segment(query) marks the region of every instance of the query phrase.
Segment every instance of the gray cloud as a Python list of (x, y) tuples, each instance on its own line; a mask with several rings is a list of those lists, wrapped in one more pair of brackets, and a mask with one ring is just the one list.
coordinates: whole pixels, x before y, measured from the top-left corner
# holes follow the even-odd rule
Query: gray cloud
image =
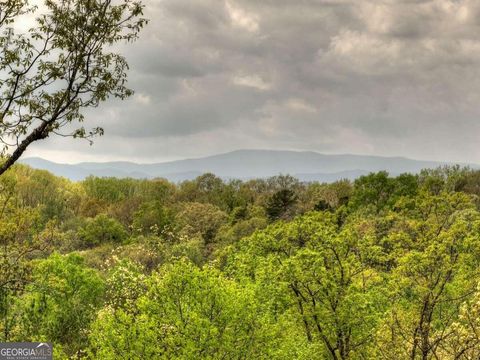
[(31, 149), (29, 155), (39, 155), (62, 161), (93, 159), (129, 159), (146, 162), (191, 156), (199, 156), (242, 148), (280, 148), (406, 156), (439, 160), (480, 162), (480, 35), (480, 3), (476, 0), (229, 0), (146, 0), (147, 16), (152, 20), (136, 44), (121, 48), (131, 64), (130, 85), (137, 91), (134, 97), (122, 103), (112, 101), (88, 113), (88, 124), (104, 126), (107, 134), (92, 147), (63, 139), (52, 139)]

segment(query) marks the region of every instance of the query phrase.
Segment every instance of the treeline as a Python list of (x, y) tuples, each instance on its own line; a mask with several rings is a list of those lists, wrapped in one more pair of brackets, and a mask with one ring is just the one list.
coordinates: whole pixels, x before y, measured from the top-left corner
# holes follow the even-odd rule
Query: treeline
[(176, 185), (163, 179), (141, 180), (91, 177), (76, 183), (19, 164), (0, 178), (0, 341), (53, 341), (56, 358), (133, 359), (480, 359), (480, 172), (454, 166), (391, 177), (385, 171), (364, 176), (353, 182), (345, 180), (330, 184), (302, 183), (290, 176), (278, 176), (264, 180), (224, 181), (210, 173)]

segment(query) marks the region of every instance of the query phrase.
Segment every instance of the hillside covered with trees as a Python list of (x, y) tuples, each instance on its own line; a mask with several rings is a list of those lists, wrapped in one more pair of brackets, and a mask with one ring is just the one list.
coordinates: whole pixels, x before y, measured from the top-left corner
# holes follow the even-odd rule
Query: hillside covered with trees
[(175, 185), (162, 179), (142, 180), (91, 177), (77, 183), (19, 164), (0, 177), (0, 291), (0, 341), (53, 341), (56, 358), (131, 359), (479, 359), (480, 355), (480, 172), (457, 168), (425, 169), (421, 174), (390, 177), (385, 172), (373, 173), (351, 182), (341, 181), (330, 184), (302, 183), (290, 176), (277, 176), (265, 180), (223, 181), (211, 173)]
[[(444, 162), (418, 162), (401, 157), (377, 158), (376, 153), (478, 162), (480, 42), (478, 38), (478, 1), (276, 1), (0, 0), (0, 337), (1, 347), (23, 352), (16, 342), (43, 342), (35, 348), (53, 345), (54, 359), (146, 359), (453, 360), (480, 360), (480, 170), (451, 166), (435, 168)], [(82, 163), (75, 166), (34, 160), (77, 182), (20, 164), (25, 154), (50, 154), (57, 159), (127, 159), (182, 158), (220, 151), (231, 151), (241, 146), (317, 150), (332, 153), (367, 153), (373, 156), (323, 155), (310, 151), (235, 151), (214, 156), (148, 165), (116, 161), (114, 170), (108, 164)], [(97, 153), (71, 148), (65, 138), (91, 141), (104, 133), (104, 125), (111, 135)], [(133, 47), (145, 27), (145, 39)], [(296, 174), (303, 182), (289, 175), (269, 176), (279, 173)], [(85, 177), (95, 168), (99, 177)]]

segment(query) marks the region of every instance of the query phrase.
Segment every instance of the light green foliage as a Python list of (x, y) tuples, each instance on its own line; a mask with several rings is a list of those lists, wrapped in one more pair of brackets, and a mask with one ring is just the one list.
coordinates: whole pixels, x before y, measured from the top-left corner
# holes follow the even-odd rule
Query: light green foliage
[(438, 356), (442, 358), (446, 358), (472, 360), (480, 358), (480, 289), (478, 286), (476, 292), (467, 300), (461, 305), (458, 318), (452, 323), (446, 331), (444, 337), (445, 341), (438, 347), (437, 352)]
[(83, 181), (82, 184), (88, 196), (95, 199), (108, 203), (116, 203), (127, 198), (133, 197), (135, 190), (135, 182), (130, 179), (101, 178), (90, 176)]
[(58, 178), (46, 171), (36, 170), (31, 169), (24, 166), (19, 166), (16, 175), (17, 180), (16, 185), (18, 196), (19, 205), (23, 208), (32, 207), (38, 208), (41, 212), (42, 219), (46, 222), (50, 219), (65, 219), (68, 215), (69, 210), (67, 206), (70, 205), (68, 192), (63, 186), (67, 184), (65, 180)]
[[(478, 195), (480, 172), (461, 168), (445, 168), (392, 177), (385, 173), (370, 174), (352, 183), (344, 180), (332, 184), (302, 183), (287, 175), (264, 180), (224, 181), (210, 173), (175, 186), (163, 180), (105, 179), (91, 178), (76, 184), (24, 166), (17, 166), (0, 178), (0, 332), (2, 339), (54, 341), (57, 358), (132, 359), (269, 359), (336, 360), (379, 359), (394, 360), (439, 359), (478, 360), (479, 352), (480, 215)], [(285, 189), (293, 202), (281, 201)], [(67, 254), (49, 256), (53, 249)], [(82, 249), (82, 258), (74, 252)]]
[(267, 358), (268, 349), (265, 345), (265, 335), (261, 331), (261, 318), (258, 313), (253, 294), (248, 288), (241, 287), (233, 281), (225, 278), (219, 271), (209, 267), (201, 269), (182, 261), (163, 267), (149, 279), (149, 289), (144, 297), (139, 298), (134, 316), (122, 310), (105, 309), (100, 313), (91, 335), (92, 349), (91, 358), (114, 359), (121, 358), (138, 359), (154, 358), (175, 359), (211, 358), (220, 359)]
[(98, 274), (93, 270), (85, 267), (83, 260), (80, 256), (73, 254), (65, 256), (54, 254), (48, 258), (35, 263), (32, 284), (28, 286), (27, 290), (24, 295), (18, 299), (15, 310), (18, 317), (14, 331), (16, 340), (45, 341), (51, 341), (62, 346), (63, 350), (70, 356), (85, 348), (87, 331), (89, 324), (102, 300), (104, 285)]
[(384, 283), (382, 276), (362, 261), (370, 249), (363, 243), (348, 229), (339, 229), (334, 215), (327, 213), (312, 213), (287, 224), (280, 223), (269, 227), (264, 231), (242, 241), (240, 251), (233, 254), (233, 266), (230, 270), (238, 276), (247, 276), (258, 282), (260, 288), (266, 291), (262, 301), (277, 302), (271, 306), (281, 310), (277, 316), (288, 316), (294, 313), (294, 328), (301, 329), (302, 335), (313, 351), (310, 355), (313, 358), (338, 358), (345, 359), (354, 356), (366, 356), (379, 316), (384, 309), (385, 298), (381, 291), (381, 287)]
[(413, 209), (401, 209), (402, 218), (396, 220), (388, 234), (387, 241), (397, 247), (394, 258), (397, 265), (392, 271), (391, 284), (392, 307), (382, 329), (388, 329), (388, 337), (380, 336), (380, 342), (384, 342), (380, 348), (389, 359), (410, 357), (429, 358), (440, 352), (450, 334), (446, 331), (457, 317), (461, 302), (473, 293), (478, 282), (476, 278), (480, 264), (480, 216), (473, 208), (472, 204), (467, 195), (443, 193), (435, 196), (423, 192), (415, 201)]
[(16, 296), (23, 292), (30, 276), (31, 265), (30, 259), (44, 255), (49, 249), (53, 239), (47, 233), (47, 229), (42, 231), (40, 209), (34, 208), (27, 208), (23, 209), (16, 206), (17, 197), (15, 192), (16, 180), (14, 176), (2, 176), (0, 180), (0, 302), (0, 314), (1, 318), (0, 327), (0, 338), (6, 341), (10, 340), (13, 317), (11, 308)]
[(143, 180), (89, 177), (80, 184), (88, 198), (88, 202), (83, 210), (85, 216), (93, 217), (101, 213), (106, 213), (115, 218), (126, 226), (130, 226), (135, 219), (136, 225), (133, 227), (143, 233), (149, 232), (150, 227), (156, 224), (159, 229), (168, 222), (165, 205), (169, 203), (174, 195), (175, 189), (174, 185), (162, 179), (149, 180)]
[(208, 173), (198, 177), (192, 181), (186, 181), (181, 184), (177, 196), (177, 201), (188, 202), (207, 203), (215, 205), (225, 211), (231, 211), (235, 206), (243, 205), (246, 201), (242, 198), (242, 194), (238, 190), (239, 182), (233, 181), (225, 184), (220, 178), (210, 173)]

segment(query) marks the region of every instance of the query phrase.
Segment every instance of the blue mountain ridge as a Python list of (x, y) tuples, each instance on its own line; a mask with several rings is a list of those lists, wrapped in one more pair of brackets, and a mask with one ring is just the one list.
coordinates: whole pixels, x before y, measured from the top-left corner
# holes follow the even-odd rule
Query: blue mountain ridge
[[(199, 158), (148, 164), (129, 162), (84, 162), (76, 164), (64, 164), (52, 162), (41, 158), (26, 158), (19, 161), (34, 168), (47, 170), (58, 176), (78, 181), (90, 176), (147, 179), (162, 177), (174, 182), (192, 179), (206, 172), (210, 172), (225, 179), (235, 178), (240, 179), (263, 178), (280, 174), (290, 174), (304, 181), (332, 182), (341, 179), (354, 179), (365, 174), (384, 170), (394, 175), (407, 172), (416, 173), (425, 168), (434, 168), (445, 165), (453, 165), (453, 163), (445, 162), (417, 160), (401, 157), (388, 157), (342, 154), (337, 155), (325, 154), (309, 151), (249, 150), (238, 150), (222, 154)], [(480, 166), (473, 164), (461, 163), (460, 166), (468, 166), (477, 170)]]

